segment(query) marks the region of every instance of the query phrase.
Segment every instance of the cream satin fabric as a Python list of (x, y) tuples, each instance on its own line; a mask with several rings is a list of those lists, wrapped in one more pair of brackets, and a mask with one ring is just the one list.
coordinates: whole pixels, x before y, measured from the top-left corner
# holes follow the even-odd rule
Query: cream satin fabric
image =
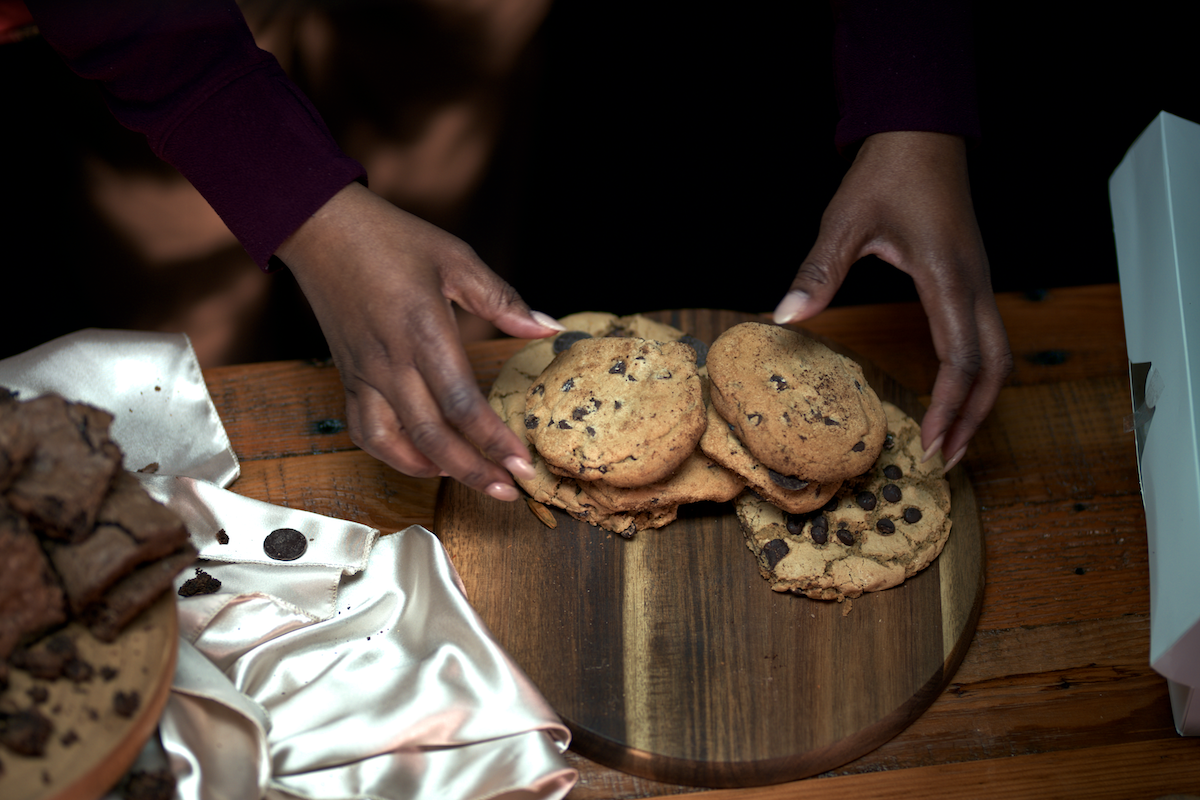
[[(159, 732), (183, 800), (291, 799), (468, 800), (563, 798), (578, 779), (561, 755), (569, 745), (569, 732), (524, 674), (492, 638), (467, 601), (457, 574), (434, 534), (417, 525), (386, 536), (366, 526), (262, 503), (223, 489), (238, 476), (238, 466), (185, 337), (88, 330), (0, 362), (0, 383), (29, 398), (50, 390), (115, 412), (114, 432), (131, 470), (158, 461), (159, 473), (137, 475), (149, 492), (181, 514), (201, 557), (196, 566), (223, 582), (218, 593), (179, 599), (179, 666)], [(263, 537), (279, 527), (295, 528), (308, 538), (307, 552), (295, 562), (272, 561), (263, 551)], [(177, 585), (195, 575), (191, 569), (178, 577)]]

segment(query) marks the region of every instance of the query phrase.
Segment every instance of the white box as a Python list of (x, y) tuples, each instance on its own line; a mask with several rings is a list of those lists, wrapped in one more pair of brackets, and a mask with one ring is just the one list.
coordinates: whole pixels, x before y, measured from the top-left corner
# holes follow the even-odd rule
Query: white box
[(1162, 112), (1135, 141), (1109, 181), (1133, 399), (1139, 473), (1147, 523), (1151, 602), (1150, 664), (1168, 680), (1175, 725), (1181, 735), (1200, 735), (1200, 459), (1198, 455), (1200, 356), (1200, 125)]

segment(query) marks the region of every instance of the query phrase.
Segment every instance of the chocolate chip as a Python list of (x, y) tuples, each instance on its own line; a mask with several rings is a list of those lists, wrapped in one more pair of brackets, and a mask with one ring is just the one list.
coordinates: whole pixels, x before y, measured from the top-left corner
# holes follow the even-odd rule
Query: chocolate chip
[(823, 421), (826, 426), (836, 426), (839, 424), (836, 420), (831, 417), (825, 417)]
[(902, 493), (899, 487), (894, 484), (887, 484), (882, 488), (881, 493), (884, 499), (890, 503), (896, 503), (900, 501), (902, 497)]
[(594, 428), (590, 426), (589, 426), (585, 428), (586, 431), (589, 435), (594, 437), (596, 434), (596, 432)]
[(753, 424), (753, 425), (758, 426), (763, 420), (763, 416), (758, 413), (747, 414), (747, 420)]
[(819, 516), (813, 519), (810, 530), (810, 534), (816, 544), (825, 544), (828, 539), (828, 519), (823, 516)]
[(863, 441), (859, 441), (851, 448), (853, 452), (863, 452), (866, 446)]
[(903, 475), (901, 468), (894, 464), (888, 464), (883, 469), (884, 476), (890, 480), (895, 480), (900, 479)]
[(836, 536), (841, 543), (848, 546), (853, 545), (855, 540), (853, 533), (846, 528), (839, 528), (836, 532)]
[(230, 541), (228, 535), (224, 529), (220, 529), (216, 534), (216, 539), (219, 544), (223, 545), (227, 545)]
[(659, 380), (669, 380), (673, 377), (672, 373), (668, 371), (665, 374), (656, 376)]
[(768, 568), (772, 569), (788, 554), (790, 550), (786, 542), (781, 539), (774, 539), (763, 546), (763, 553), (766, 559)]
[(526, 429), (536, 429), (539, 424), (539, 418), (535, 415), (526, 415), (524, 422)]
[(623, 407), (621, 401), (614, 401), (614, 410), (619, 410)]
[(895, 525), (890, 519), (882, 518), (876, 523), (876, 528), (882, 535), (892, 535), (895, 531)]
[(307, 538), (299, 531), (289, 528), (281, 528), (273, 531), (265, 537), (263, 545), (264, 553), (273, 560), (292, 561), (298, 559), (307, 551)]
[(904, 509), (903, 514), (904, 521), (910, 524), (914, 524), (922, 519), (922, 514), (920, 510), (914, 507), (909, 507)]
[(568, 392), (574, 388), (573, 378), (569, 378), (562, 384), (561, 389), (562, 392)]
[(795, 477), (783, 475), (768, 468), (768, 472), (769, 476), (773, 482), (782, 488), (791, 491), (797, 491), (806, 487), (808, 482)]
[(214, 594), (221, 588), (221, 581), (215, 578), (200, 568), (195, 568), (196, 575), (183, 583), (178, 590), (179, 597), (190, 597), (203, 594)]
[(799, 514), (787, 513), (785, 516), (785, 522), (788, 532), (793, 535), (798, 535), (802, 532), (805, 521), (804, 515)]
[(30, 708), (6, 714), (2, 718), (4, 723), (0, 728), (0, 743), (19, 755), (38, 757), (44, 755), (47, 742), (53, 732), (53, 723), (31, 706)]
[(552, 349), (555, 354), (563, 353), (568, 349), (576, 342), (585, 339), (592, 338), (591, 334), (581, 331), (567, 331), (558, 335), (553, 342)]
[(623, 360), (617, 360), (609, 370), (609, 374), (625, 375), (626, 370), (626, 362)]
[(888, 433), (885, 437), (883, 445), (883, 449), (889, 451), (893, 449), (895, 444), (894, 434)]
[(557, 428), (565, 430), (571, 430), (572, 426), (565, 420), (558, 421)]
[(837, 510), (838, 506), (838, 498), (835, 496), (821, 509), (829, 513)]
[(685, 334), (678, 341), (692, 347), (696, 355), (696, 363), (697, 367), (705, 367), (709, 346), (701, 340), (689, 334)]
[(872, 511), (876, 506), (877, 502), (877, 498), (872, 492), (863, 490), (856, 495), (855, 499), (860, 508), (866, 511)]
[(637, 529), (636, 524), (632, 524), (624, 530), (620, 532), (620, 536), (625, 539), (629, 540), (635, 537), (637, 533)]
[(544, 394), (544, 384), (536, 384), (532, 389), (533, 393), (540, 396)]
[(138, 690), (132, 690), (128, 692), (118, 691), (113, 694), (113, 710), (119, 716), (126, 718), (130, 718), (139, 709), (141, 699)]
[(572, 415), (572, 419), (576, 421), (581, 421), (583, 417), (590, 413), (589, 409), (582, 407), (578, 407), (573, 410)]
[(769, 382), (773, 383), (777, 392), (785, 391), (788, 387), (787, 381), (781, 376), (777, 375), (773, 375), (769, 378)]

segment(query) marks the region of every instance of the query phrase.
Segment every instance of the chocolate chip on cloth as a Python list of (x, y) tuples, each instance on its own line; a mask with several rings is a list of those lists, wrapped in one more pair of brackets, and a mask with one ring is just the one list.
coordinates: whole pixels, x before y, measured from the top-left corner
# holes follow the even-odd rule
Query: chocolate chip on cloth
[(542, 372), (526, 394), (524, 411), (526, 436), (553, 473), (583, 481), (601, 480), (616, 487), (637, 487), (667, 479), (692, 454), (707, 423), (700, 379), (692, 348), (678, 342), (661, 342), (638, 338), (605, 338), (581, 339), (560, 355)]
[(268, 557), (280, 561), (294, 561), (303, 556), (307, 549), (307, 538), (300, 531), (289, 528), (281, 528), (273, 531), (265, 537), (263, 545), (264, 551)]
[[(920, 431), (915, 422), (889, 403), (884, 405), (897, 445), (884, 453), (868, 472), (847, 483), (824, 508), (805, 515), (788, 514), (750, 491), (734, 501), (747, 546), (756, 556), (761, 574), (775, 591), (792, 593), (822, 600), (840, 600), (896, 586), (929, 565), (942, 549), (951, 531), (949, 484), (942, 476), (940, 456), (919, 467), (911, 461), (920, 458)], [(903, 503), (886, 502), (888, 486), (902, 493)]]
[(727, 330), (710, 347), (707, 360), (712, 402), (719, 415), (733, 426), (736, 435), (755, 458), (779, 474), (820, 483), (836, 483), (864, 472), (874, 463), (882, 448), (889, 427), (880, 400), (867, 383), (860, 365), (803, 334), (786, 328), (758, 323), (743, 323)]

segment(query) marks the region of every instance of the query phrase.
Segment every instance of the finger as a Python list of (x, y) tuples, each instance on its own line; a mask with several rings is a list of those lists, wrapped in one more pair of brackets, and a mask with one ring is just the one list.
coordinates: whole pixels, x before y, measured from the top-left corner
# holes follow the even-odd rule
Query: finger
[(522, 338), (542, 338), (564, 330), (563, 326), (552, 317), (541, 312), (531, 310), (513, 287), (477, 260), (472, 251), (466, 260), (442, 271), (443, 294), (471, 313), (493, 323), (500, 330), (512, 336)]
[(450, 326), (443, 319), (441, 329), (445, 332), (438, 336), (439, 326), (428, 324), (420, 325), (426, 336), (426, 346), (413, 353), (414, 363), (393, 371), (391, 388), (387, 395), (411, 444), (426, 458), (466, 485), (504, 499), (516, 499), (510, 474), (530, 479), (534, 474), (527, 447), (499, 417), (484, 398), (477, 385), (465, 352)]
[(441, 473), (442, 469), (419, 452), (407, 436), (392, 407), (380, 393), (372, 387), (364, 385), (353, 391), (346, 389), (346, 405), (348, 430), (353, 442), (367, 453), (403, 473), (415, 477), (432, 477)]
[(947, 471), (961, 460), (969, 443), (992, 409), (1013, 367), (1012, 355), (1004, 325), (993, 299), (989, 297), (981, 300), (982, 308), (977, 311), (981, 346), (981, 367), (955, 419), (946, 433), (942, 452), (951, 454), (945, 463)]
[(857, 243), (840, 227), (835, 229), (831, 220), (841, 218), (827, 211), (823, 219), (816, 243), (801, 265), (788, 291), (773, 313), (774, 323), (782, 325), (811, 318), (827, 307), (841, 285), (850, 268), (859, 256)]

